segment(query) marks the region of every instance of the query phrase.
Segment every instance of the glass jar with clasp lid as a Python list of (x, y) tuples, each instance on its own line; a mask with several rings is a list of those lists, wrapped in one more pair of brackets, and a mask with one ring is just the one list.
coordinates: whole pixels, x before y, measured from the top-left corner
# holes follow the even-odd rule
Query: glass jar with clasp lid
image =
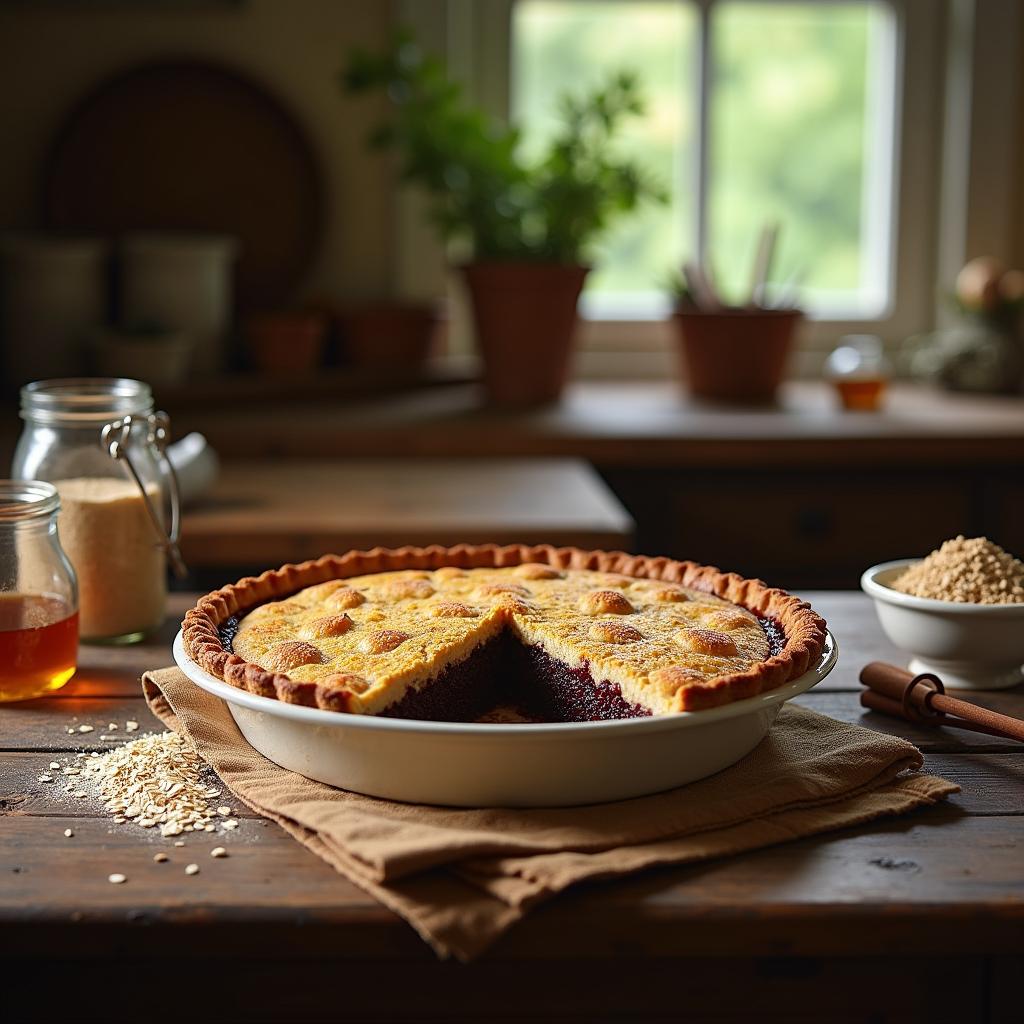
[(78, 636), (77, 593), (74, 572), (58, 540), (57, 517), (60, 504), (56, 488), (49, 483), (31, 480), (0, 480), (0, 702), (35, 698), (61, 688), (74, 674), (77, 662)]
[(81, 638), (88, 642), (133, 643), (163, 622), (167, 592), (166, 569), (168, 559), (177, 573), (185, 574), (177, 546), (180, 519), (177, 482), (166, 452), (170, 426), (166, 414), (154, 411), (152, 392), (146, 383), (129, 379), (77, 378), (34, 382), (21, 389), (21, 414), (25, 425), (15, 453), (12, 475), (53, 482), (61, 498), (60, 539), (78, 577)]

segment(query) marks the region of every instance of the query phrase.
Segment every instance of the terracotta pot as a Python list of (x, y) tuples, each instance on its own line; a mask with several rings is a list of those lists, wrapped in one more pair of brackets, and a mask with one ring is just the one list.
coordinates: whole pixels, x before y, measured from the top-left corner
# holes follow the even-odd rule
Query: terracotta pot
[(696, 396), (744, 404), (772, 402), (782, 380), (788, 355), (798, 326), (803, 316), (800, 310), (728, 309), (719, 312), (679, 311), (672, 316), (678, 328), (679, 348), (686, 386)]
[(477, 341), (483, 360), (484, 385), (489, 401), (494, 405), (523, 407), (557, 401), (566, 383), (577, 316), (577, 302), (589, 268), (574, 265), (478, 263), (462, 268), (472, 302)]
[(344, 310), (339, 315), (345, 353), (353, 365), (373, 367), (399, 367), (405, 370), (412, 370), (422, 366), (437, 343), (446, 320), (441, 308), (433, 304), (395, 304), (382, 303)]
[(322, 313), (308, 311), (255, 314), (245, 324), (245, 338), (249, 354), (254, 367), (261, 372), (270, 375), (292, 375), (311, 371), (319, 365), (327, 329), (327, 319)]

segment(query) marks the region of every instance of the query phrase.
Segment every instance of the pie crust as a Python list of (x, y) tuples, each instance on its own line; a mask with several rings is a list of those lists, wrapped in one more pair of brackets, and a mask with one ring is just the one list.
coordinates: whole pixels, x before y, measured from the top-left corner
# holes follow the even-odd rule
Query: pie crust
[[(761, 582), (692, 562), (550, 546), (457, 546), (356, 551), (265, 572), (205, 595), (185, 616), (182, 636), (189, 656), (213, 676), (259, 695), (340, 712), (384, 714), (407, 694), (418, 695), (434, 678), (511, 630), (530, 651), (568, 673), (583, 674), (597, 687), (614, 688), (617, 706), (641, 715), (698, 710), (757, 695), (800, 676), (821, 657), (826, 624), (804, 601)], [(229, 649), (220, 630), (248, 613), (236, 635), (236, 650)], [(643, 641), (650, 660), (622, 653), (638, 651)], [(782, 636), (776, 652), (769, 651), (771, 633)]]

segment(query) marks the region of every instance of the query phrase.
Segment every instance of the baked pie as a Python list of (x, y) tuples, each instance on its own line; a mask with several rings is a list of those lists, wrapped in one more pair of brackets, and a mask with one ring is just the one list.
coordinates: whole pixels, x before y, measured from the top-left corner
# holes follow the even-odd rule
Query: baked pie
[(194, 661), (228, 683), (268, 697), (338, 712), (445, 721), (494, 720), (494, 708), (508, 708), (512, 721), (586, 721), (698, 710), (749, 697), (801, 676), (822, 655), (825, 622), (800, 599), (756, 581), (693, 563), (615, 553), (548, 547), (464, 546), (353, 552), (264, 573), (207, 595), (187, 614), (182, 628), (186, 649)]

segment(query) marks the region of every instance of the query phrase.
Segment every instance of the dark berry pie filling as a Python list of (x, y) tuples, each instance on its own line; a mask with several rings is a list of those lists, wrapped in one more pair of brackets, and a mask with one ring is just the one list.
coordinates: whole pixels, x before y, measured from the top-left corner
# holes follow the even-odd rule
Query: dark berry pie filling
[[(586, 661), (576, 668), (555, 658), (536, 645), (524, 645), (508, 630), (475, 648), (466, 659), (447, 665), (438, 675), (419, 688), (408, 690), (402, 698), (379, 712), (378, 717), (445, 722), (579, 722), (650, 717), (651, 710), (624, 700), (619, 685), (605, 680), (595, 680)], [(786, 641), (781, 627), (772, 619), (758, 618), (769, 643), (772, 657), (780, 653)], [(230, 651), (240, 622), (233, 616), (220, 625), (218, 632), (225, 650)]]

